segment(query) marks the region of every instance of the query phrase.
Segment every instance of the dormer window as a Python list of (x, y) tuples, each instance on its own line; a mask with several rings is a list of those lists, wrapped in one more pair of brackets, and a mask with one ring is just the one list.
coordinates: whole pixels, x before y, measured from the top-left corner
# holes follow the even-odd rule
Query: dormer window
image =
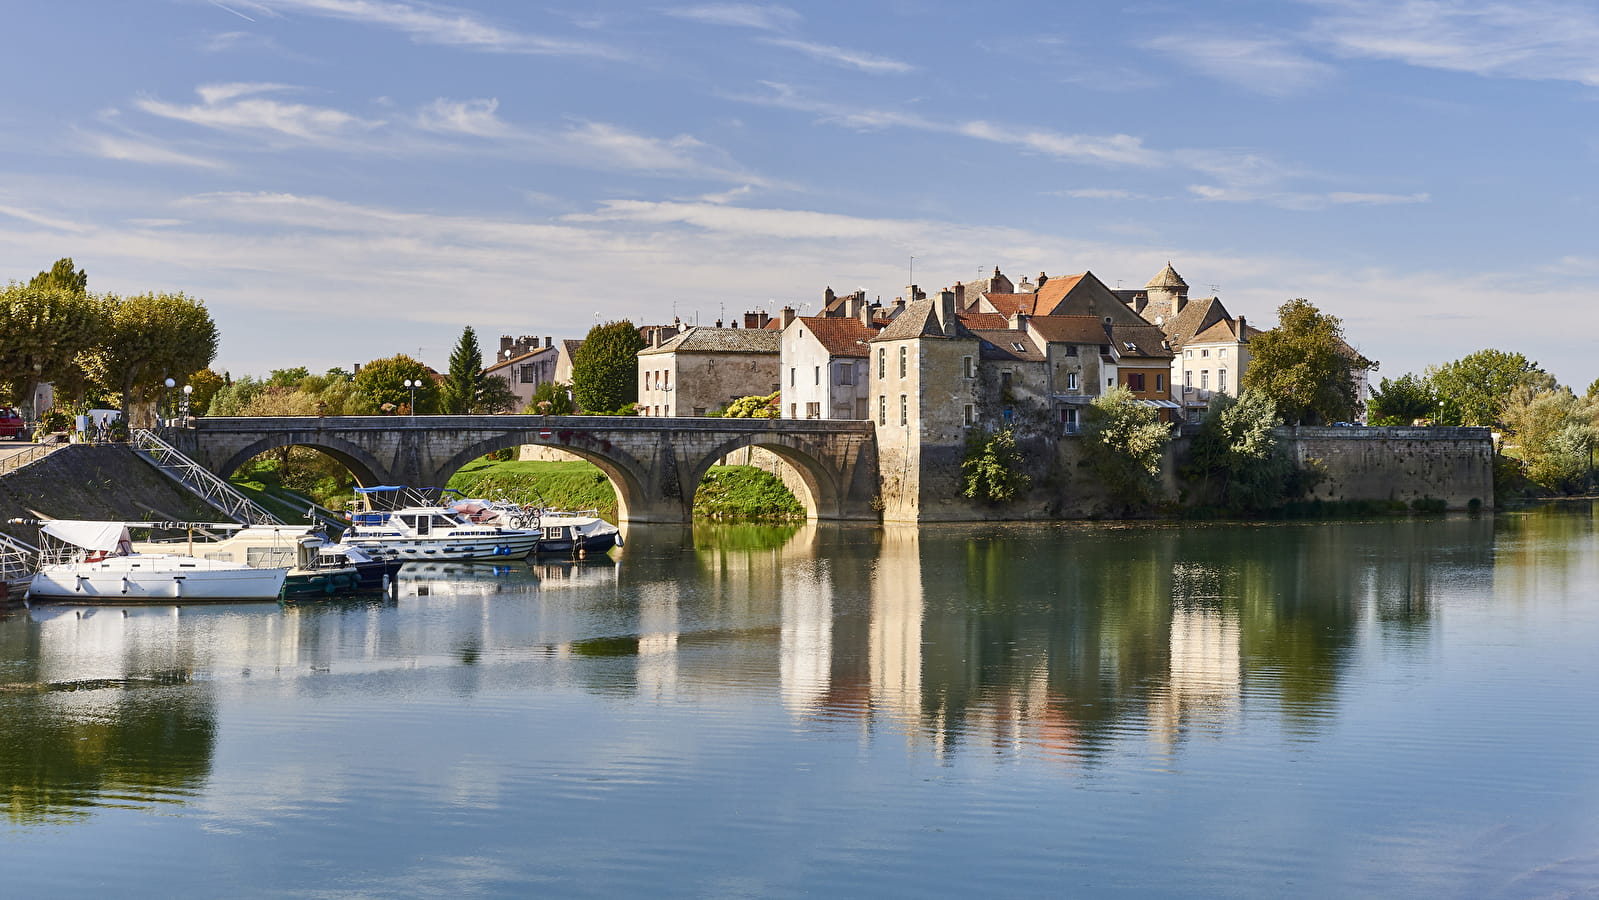
[(1138, 349), (1136, 345), (1132, 342), (1128, 341), (1129, 342), (1124, 342), (1126, 350), (1132, 353), (1136, 353)]
[(1012, 346), (1015, 351), (1023, 352), (1025, 350), (1024, 345), (1020, 342), (1013, 342)]

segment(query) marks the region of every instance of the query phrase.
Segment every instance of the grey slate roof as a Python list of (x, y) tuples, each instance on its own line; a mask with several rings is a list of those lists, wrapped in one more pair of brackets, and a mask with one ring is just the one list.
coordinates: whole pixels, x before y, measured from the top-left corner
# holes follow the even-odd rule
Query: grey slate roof
[[(945, 335), (940, 325), (935, 306), (937, 299), (923, 299), (908, 304), (902, 313), (870, 340), (872, 342), (908, 339), (922, 337), (946, 338), (951, 335)], [(954, 337), (969, 338), (973, 335), (957, 318)]]
[(696, 326), (673, 338), (658, 348), (647, 348), (639, 352), (640, 356), (677, 352), (703, 352), (777, 354), (781, 352), (781, 332), (763, 329), (723, 328), (700, 327)]

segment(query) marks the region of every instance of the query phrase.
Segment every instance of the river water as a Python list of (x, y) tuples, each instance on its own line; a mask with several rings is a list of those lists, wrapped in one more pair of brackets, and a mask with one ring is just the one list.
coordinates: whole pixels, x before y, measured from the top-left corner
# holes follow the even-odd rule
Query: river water
[(0, 893), (7, 897), (929, 896), (1531, 897), (1599, 894), (1599, 505), (1579, 504), (1486, 516), (1342, 523), (968, 526), (881, 530), (855, 527), (634, 529), (615, 562), (407, 571), (396, 600), (292, 607), (37, 608), (0, 620)]

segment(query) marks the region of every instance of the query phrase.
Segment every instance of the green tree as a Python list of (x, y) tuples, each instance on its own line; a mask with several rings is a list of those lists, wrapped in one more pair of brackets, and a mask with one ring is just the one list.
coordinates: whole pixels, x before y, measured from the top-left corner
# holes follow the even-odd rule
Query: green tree
[(75, 268), (73, 260), (69, 257), (57, 260), (49, 270), (42, 271), (29, 282), (28, 287), (58, 288), (81, 296), (86, 293), (87, 278), (86, 271)]
[(1190, 448), (1183, 474), (1194, 484), (1198, 502), (1215, 506), (1231, 513), (1257, 513), (1303, 494), (1311, 476), (1299, 470), (1280, 443), (1274, 429), (1279, 423), (1273, 401), (1259, 392), (1245, 391), (1238, 399), (1224, 395), (1213, 397)]
[(358, 399), (355, 404), (359, 412), (369, 414), (396, 413), (410, 404), (411, 390), (404, 385), (405, 380), (421, 381), (421, 387), (416, 389), (416, 414), (430, 414), (437, 409), (437, 388), (434, 378), (423, 364), (404, 354), (373, 361), (364, 366), (353, 378)]
[(986, 440), (972, 440), (962, 464), (964, 482), (963, 495), (969, 498), (984, 500), (993, 503), (1007, 502), (1013, 499), (1030, 484), (1030, 477), (1024, 472), (1024, 463), (1011, 429), (1006, 428), (989, 435)]
[(187, 383), (193, 389), (190, 395), (190, 415), (205, 416), (214, 398), (227, 384), (226, 378), (208, 367), (191, 375)]
[(1341, 319), (1321, 312), (1306, 299), (1293, 299), (1279, 308), (1279, 325), (1274, 329), (1249, 340), (1250, 363), (1241, 381), (1242, 389), (1258, 391), (1274, 402), (1282, 420), (1294, 423), (1328, 423), (1353, 419), (1359, 406), (1354, 372), (1377, 365), (1353, 350), (1344, 339)]
[(781, 417), (780, 402), (781, 390), (765, 396), (754, 395), (743, 397), (731, 402), (723, 411), (722, 416), (728, 418), (764, 418), (775, 419)]
[(1478, 351), (1458, 360), (1429, 368), (1427, 374), (1436, 396), (1445, 403), (1442, 424), (1459, 425), (1494, 426), (1501, 424), (1501, 415), (1512, 392), (1519, 386), (1544, 375), (1537, 363), (1520, 354), (1490, 348)]
[(630, 321), (620, 320), (594, 326), (573, 357), (572, 388), (575, 402), (587, 414), (610, 414), (623, 411), (638, 401), (638, 352), (646, 347), (645, 341)]
[(80, 355), (90, 350), (102, 333), (102, 304), (85, 295), (54, 286), (21, 286), (13, 283), (0, 292), (0, 362), (0, 381), (12, 383), (13, 391), (35, 417), (45, 411), (30, 409), (39, 383), (44, 382), (82, 380), (82, 370), (78, 365)]
[(487, 386), (487, 377), (483, 371), (482, 353), (475, 331), (471, 326), (466, 326), (463, 330), (457, 344), (450, 357), (448, 371), (439, 391), (439, 406), (442, 413), (448, 415), (467, 415), (481, 411), (482, 394)]
[(1127, 506), (1143, 505), (1153, 501), (1159, 494), (1158, 472), (1162, 455), (1171, 437), (1170, 426), (1161, 422), (1156, 408), (1140, 403), (1128, 389), (1119, 386), (1109, 390), (1090, 404), (1084, 415), (1083, 444), (1085, 460), (1118, 501)]
[(217, 329), (203, 302), (181, 294), (152, 293), (123, 298), (108, 295), (105, 306), (106, 330), (104, 344), (108, 377), (121, 392), (124, 411), (131, 412), (132, 404), (153, 398), (169, 376), (180, 384), (210, 364), (216, 353), (218, 341)]
[(545, 382), (537, 386), (528, 405), (522, 412), (529, 414), (552, 415), (572, 415), (575, 411), (575, 406), (572, 400), (569, 386), (554, 382)]
[(1599, 433), (1595, 426), (1599, 416), (1599, 405), (1578, 397), (1567, 387), (1550, 388), (1525, 384), (1512, 390), (1503, 408), (1501, 416), (1526, 476), (1532, 482), (1550, 491), (1568, 493), (1586, 488), (1592, 469), (1592, 455)]
[(1435, 419), (1439, 414), (1438, 402), (1430, 384), (1425, 377), (1409, 373), (1394, 379), (1383, 379), (1378, 387), (1373, 390), (1368, 405), (1368, 422), (1373, 425), (1409, 425), (1417, 419)]

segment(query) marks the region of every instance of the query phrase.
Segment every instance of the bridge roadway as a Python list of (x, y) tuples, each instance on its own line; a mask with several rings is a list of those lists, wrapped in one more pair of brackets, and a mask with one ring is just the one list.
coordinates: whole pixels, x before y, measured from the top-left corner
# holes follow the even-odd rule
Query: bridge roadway
[(878, 468), (874, 428), (869, 421), (571, 416), (367, 416), (363, 417), (202, 417), (169, 437), (181, 451), (216, 474), (227, 477), (255, 455), (287, 445), (315, 448), (347, 466), (359, 484), (443, 485), (461, 466), (490, 452), (526, 444), (555, 447), (592, 462), (608, 476), (617, 492), (620, 516), (625, 522), (690, 522), (695, 491), (707, 470), (721, 457), (750, 445), (768, 450), (792, 466), (806, 487), (799, 498), (814, 520), (877, 520)]

